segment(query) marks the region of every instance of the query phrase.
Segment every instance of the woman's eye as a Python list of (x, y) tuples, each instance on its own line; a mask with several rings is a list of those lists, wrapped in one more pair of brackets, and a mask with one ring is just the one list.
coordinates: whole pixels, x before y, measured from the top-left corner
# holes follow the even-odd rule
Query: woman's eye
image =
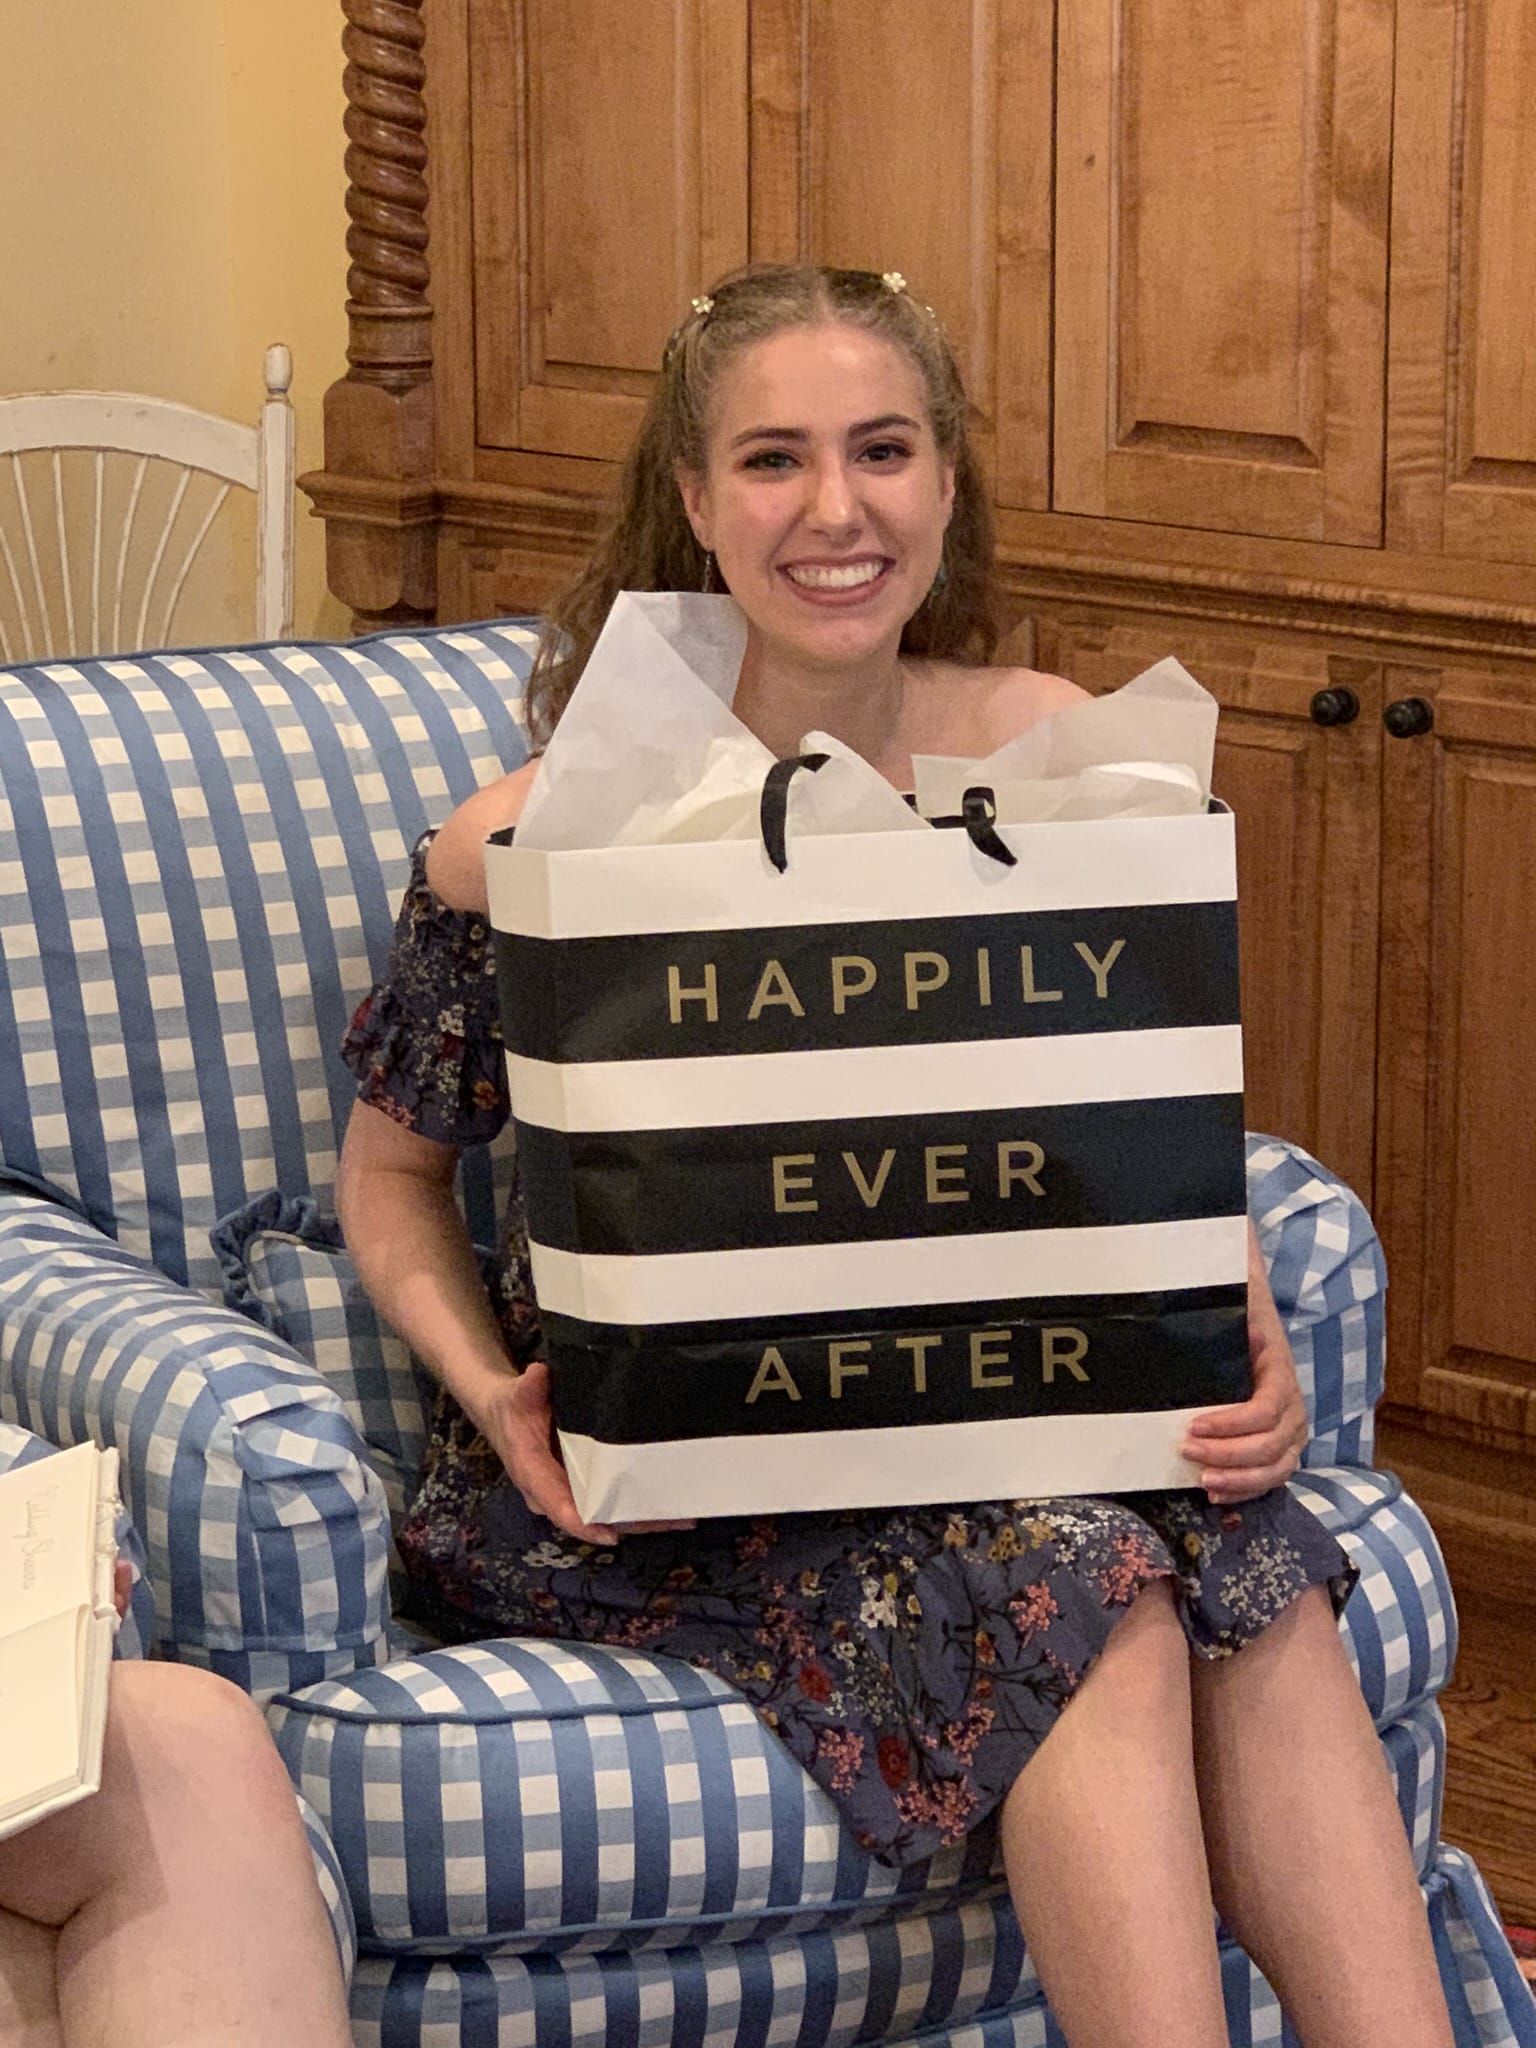
[(793, 458), (786, 449), (766, 448), (751, 453), (745, 460), (743, 467), (750, 470), (777, 471), (792, 464)]
[(862, 458), (879, 466), (890, 466), (908, 457), (911, 451), (904, 443), (890, 441), (881, 441), (867, 446), (862, 452)]

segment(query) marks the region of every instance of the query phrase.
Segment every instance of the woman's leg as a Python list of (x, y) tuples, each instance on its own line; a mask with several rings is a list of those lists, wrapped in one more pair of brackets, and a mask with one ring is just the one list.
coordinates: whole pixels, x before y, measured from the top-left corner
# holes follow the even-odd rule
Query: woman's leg
[(59, 2028), (55, 1962), (57, 1941), (55, 1931), (0, 1909), (0, 2041), (7, 2048), (65, 2048)]
[(1165, 1580), (1147, 1586), (1012, 1789), (1003, 1806), (1001, 1831), (1010, 1886), (1026, 1940), (1053, 2009), (1074, 2048), (1225, 2048), (1227, 2039), (1191, 1745), (1189, 1653)]
[(114, 1668), (100, 1792), (0, 1846), (0, 1909), (52, 1933), (59, 2033), (36, 2038), (80, 2048), (232, 2048), (238, 2044), (304, 2043), (304, 2048), (345, 2048), (351, 2039), (334, 1948), (290, 1784), (257, 1708), (233, 1687), (204, 1673), (171, 1665), (123, 1663)]
[(1413, 1864), (1377, 1739), (1323, 1588), (1313, 1587), (1237, 1657), (1194, 1663), (1192, 1687), (1196, 1768), (1213, 1889), (1224, 1921), (1269, 1978), (1307, 2048), (1452, 2048), (1453, 2039)]

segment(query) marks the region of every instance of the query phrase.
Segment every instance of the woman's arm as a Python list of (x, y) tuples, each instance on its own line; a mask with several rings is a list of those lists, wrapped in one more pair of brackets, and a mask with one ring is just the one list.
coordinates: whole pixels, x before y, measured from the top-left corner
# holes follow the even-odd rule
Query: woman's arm
[(454, 1192), (457, 1150), (405, 1129), (382, 1111), (360, 1101), (352, 1111), (338, 1172), (337, 1203), (346, 1241), (371, 1301), (451, 1393), (495, 1450), (529, 1506), (569, 1534), (600, 1544), (616, 1540), (612, 1528), (584, 1523), (577, 1512), (565, 1469), (554, 1452), (548, 1369), (540, 1360), (519, 1372), (505, 1349)]
[(455, 908), (486, 914), (488, 909), (484, 848), (488, 835), (518, 821), (538, 764), (532, 761), (479, 791), (458, 807), (435, 837), (427, 855), (426, 876), (438, 899)]

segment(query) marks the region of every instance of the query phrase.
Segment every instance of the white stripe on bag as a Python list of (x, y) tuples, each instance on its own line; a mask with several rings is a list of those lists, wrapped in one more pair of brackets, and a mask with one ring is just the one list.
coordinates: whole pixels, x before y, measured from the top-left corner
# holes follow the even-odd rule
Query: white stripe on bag
[(776, 872), (757, 840), (543, 852), (517, 845), (485, 848), (491, 922), (499, 932), (560, 939), (665, 933), (1000, 915), (1018, 912), (1224, 901), (1236, 899), (1235, 849), (1230, 812), (1178, 818), (1105, 820), (999, 828), (1019, 860), (1011, 869), (975, 851), (962, 831), (822, 835), (794, 842), (787, 874)]
[(537, 1299), (547, 1310), (597, 1324), (643, 1325), (948, 1303), (1150, 1292), (1233, 1284), (1247, 1277), (1247, 1215), (1165, 1222), (974, 1234), (872, 1242), (841, 1242), (641, 1256), (573, 1253), (536, 1243), (530, 1246)]
[(1192, 1417), (1203, 1409), (1185, 1408), (1141, 1413), (1036, 1416), (961, 1423), (618, 1445), (561, 1432), (561, 1447), (581, 1515), (598, 1522), (842, 1508), (1121, 1492), (1186, 1487), (1198, 1483), (1198, 1470), (1178, 1454)]
[(675, 1059), (557, 1063), (508, 1054), (507, 1067), (513, 1110), (521, 1121), (564, 1133), (668, 1130), (927, 1113), (1232, 1094), (1243, 1090), (1241, 1027), (1230, 1025), (868, 1048), (835, 1048)]

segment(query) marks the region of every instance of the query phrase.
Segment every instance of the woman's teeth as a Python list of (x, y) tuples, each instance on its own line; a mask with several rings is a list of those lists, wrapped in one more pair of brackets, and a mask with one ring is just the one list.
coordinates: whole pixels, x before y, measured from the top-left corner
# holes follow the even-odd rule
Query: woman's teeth
[(832, 590), (853, 588), (873, 581), (884, 571), (884, 561), (867, 561), (862, 563), (836, 566), (797, 565), (786, 568), (785, 573), (795, 583), (807, 588)]

